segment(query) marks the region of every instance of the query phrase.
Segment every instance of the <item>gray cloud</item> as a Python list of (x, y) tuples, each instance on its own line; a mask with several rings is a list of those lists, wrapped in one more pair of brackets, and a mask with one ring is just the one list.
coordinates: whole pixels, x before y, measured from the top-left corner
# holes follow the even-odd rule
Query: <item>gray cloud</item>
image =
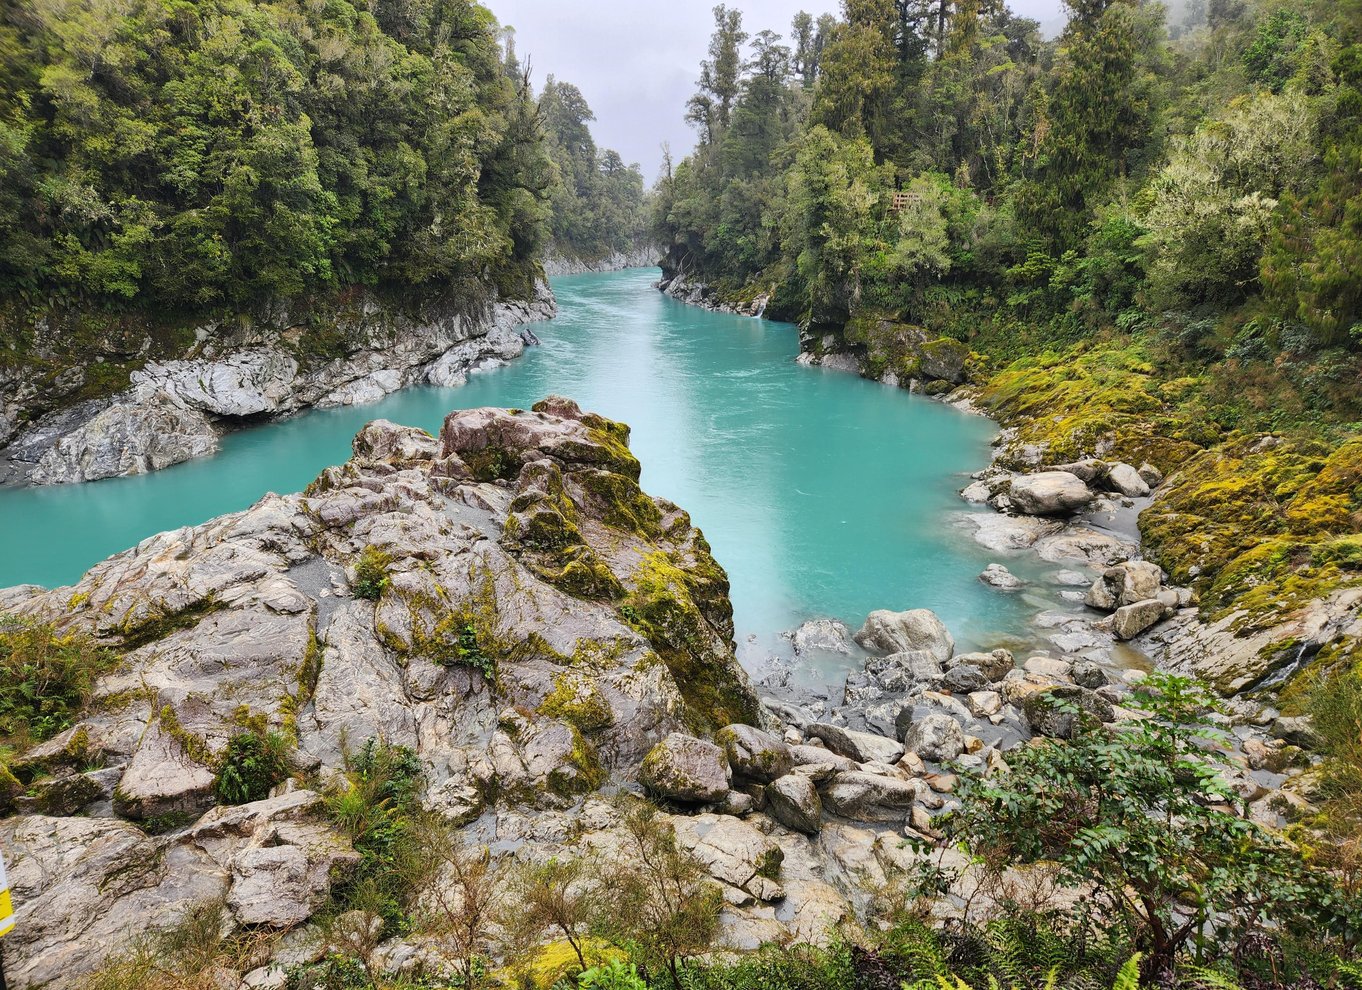
[[(668, 142), (677, 158), (692, 147), (695, 135), (683, 121), (685, 102), (691, 93), (713, 24), (710, 0), (636, 0), (626, 3), (603, 0), (485, 0), (502, 24), (515, 27), (518, 52), (531, 58), (538, 83), (549, 73), (579, 86), (599, 120), (593, 129), (599, 144), (617, 149), (626, 161), (640, 163), (650, 183), (660, 167), (662, 142)], [(788, 36), (790, 20), (802, 8), (816, 15), (838, 10), (838, 0), (739, 0), (729, 4), (744, 10), (744, 24), (749, 33), (768, 28)], [(1011, 8), (1055, 28), (1064, 22), (1059, 0), (1011, 0)]]

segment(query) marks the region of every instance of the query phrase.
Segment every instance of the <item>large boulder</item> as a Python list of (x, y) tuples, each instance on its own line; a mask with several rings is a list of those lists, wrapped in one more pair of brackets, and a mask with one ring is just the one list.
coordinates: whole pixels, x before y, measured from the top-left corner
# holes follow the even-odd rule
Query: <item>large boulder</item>
[(1115, 710), (1109, 702), (1089, 689), (1064, 685), (1039, 690), (1028, 694), (1022, 701), (1022, 709), (1028, 725), (1034, 734), (1051, 738), (1072, 739), (1085, 724), (1095, 722), (1112, 722), (1115, 718)]
[(1061, 471), (1048, 471), (1021, 476), (1013, 480), (1008, 493), (1011, 505), (1016, 511), (1025, 515), (1040, 516), (1054, 516), (1071, 515), (1089, 506), (1095, 498), (1094, 494), (1080, 478), (1073, 474)]
[(883, 657), (868, 657), (863, 666), (867, 678), (882, 689), (897, 693), (907, 692), (915, 687), (932, 686), (940, 682), (944, 672), (942, 662), (932, 653), (925, 650), (915, 650), (904, 652), (893, 653)]
[(924, 796), (928, 787), (920, 780), (907, 780), (858, 771), (838, 774), (824, 789), (822, 794), (825, 807), (833, 813), (852, 820), (876, 822), (880, 821), (903, 822), (914, 803)]
[(855, 635), (856, 642), (869, 651), (888, 654), (912, 651), (926, 651), (940, 661), (947, 661), (954, 653), (954, 641), (949, 631), (935, 613), (925, 608), (900, 612), (878, 610), (870, 613), (861, 629)]
[(708, 803), (720, 800), (728, 793), (730, 782), (729, 769), (722, 749), (715, 744), (678, 733), (671, 733), (648, 753), (640, 767), (639, 780), (651, 793), (665, 799), (689, 803)]
[(966, 750), (966, 742), (963, 731), (958, 721), (943, 713), (935, 712), (912, 722), (904, 735), (904, 747), (927, 761), (939, 762), (956, 759)]
[(1085, 599), (1085, 605), (1107, 611), (1157, 597), (1163, 580), (1162, 570), (1155, 564), (1147, 561), (1126, 561), (1107, 568), (1092, 585)]
[(835, 753), (859, 763), (874, 762), (892, 764), (903, 756), (905, 750), (897, 741), (882, 736), (825, 723), (816, 723), (808, 726), (807, 735), (820, 739)]
[(1110, 466), (1106, 476), (1106, 481), (1111, 488), (1123, 495), (1130, 498), (1138, 498), (1147, 497), (1151, 491), (1151, 487), (1136, 468), (1126, 463), (1118, 463)]
[(1165, 603), (1156, 599), (1153, 599), (1119, 607), (1115, 612), (1112, 621), (1112, 631), (1119, 640), (1130, 640), (1151, 628), (1170, 614), (1171, 610)]
[(781, 739), (765, 731), (746, 725), (737, 724), (726, 727), (714, 736), (716, 743), (723, 747), (728, 764), (734, 776), (741, 780), (765, 784), (789, 773), (794, 764), (794, 759), (787, 744)]
[(817, 834), (821, 827), (822, 803), (813, 781), (805, 774), (791, 774), (775, 780), (765, 790), (767, 810), (777, 821), (796, 831), (811, 835)]

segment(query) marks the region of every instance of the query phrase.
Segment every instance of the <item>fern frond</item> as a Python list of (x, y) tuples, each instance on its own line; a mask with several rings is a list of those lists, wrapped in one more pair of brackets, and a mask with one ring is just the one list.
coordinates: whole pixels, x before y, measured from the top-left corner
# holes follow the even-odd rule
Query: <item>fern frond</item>
[(1118, 971), (1112, 990), (1140, 990), (1139, 967), (1141, 955), (1137, 952)]

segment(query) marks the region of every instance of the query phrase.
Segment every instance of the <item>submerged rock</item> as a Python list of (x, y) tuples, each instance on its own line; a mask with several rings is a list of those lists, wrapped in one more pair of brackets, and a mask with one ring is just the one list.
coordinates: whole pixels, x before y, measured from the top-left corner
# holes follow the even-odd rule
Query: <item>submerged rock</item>
[(1024, 586), (1024, 581), (1012, 574), (1004, 565), (994, 563), (987, 566), (979, 577), (982, 582), (1000, 590), (1016, 590)]

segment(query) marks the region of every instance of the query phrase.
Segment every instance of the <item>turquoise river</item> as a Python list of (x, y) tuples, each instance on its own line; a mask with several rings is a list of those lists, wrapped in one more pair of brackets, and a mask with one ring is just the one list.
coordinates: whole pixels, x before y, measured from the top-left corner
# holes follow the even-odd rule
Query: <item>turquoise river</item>
[[(957, 516), (968, 509), (956, 495), (969, 473), (986, 466), (995, 427), (987, 420), (850, 375), (799, 366), (797, 332), (791, 325), (713, 313), (676, 303), (653, 289), (654, 269), (555, 279), (560, 318), (534, 327), (543, 344), (508, 366), (474, 375), (462, 389), (409, 389), (366, 407), (314, 412), (226, 436), (219, 455), (146, 476), (73, 486), (0, 490), (0, 584), (71, 584), (88, 566), (157, 532), (244, 508), (269, 491), (297, 492), (326, 466), (347, 459), (351, 437), (366, 421), (383, 418), (436, 431), (450, 409), (485, 405), (527, 407), (550, 392), (570, 396), (587, 408), (630, 424), (646, 491), (669, 498), (692, 512), (731, 578), (741, 654), (756, 665), (779, 646), (779, 633), (811, 617), (833, 616), (856, 625), (873, 609), (931, 608), (939, 613), (963, 645), (987, 646), (1023, 633), (1039, 607), (1053, 607), (1032, 594), (1006, 595), (981, 584), (978, 572), (998, 555), (977, 546)], [(1022, 576), (1041, 577), (1040, 562), (1023, 555), (1004, 562)]]

